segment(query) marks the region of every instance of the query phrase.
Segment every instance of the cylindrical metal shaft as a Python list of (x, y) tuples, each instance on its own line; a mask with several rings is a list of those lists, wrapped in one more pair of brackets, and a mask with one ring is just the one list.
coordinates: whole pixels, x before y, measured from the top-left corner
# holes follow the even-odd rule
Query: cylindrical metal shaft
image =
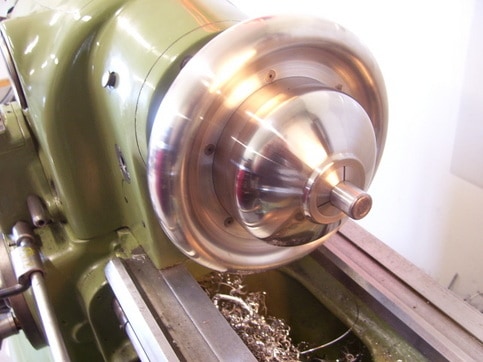
[(32, 222), (36, 227), (42, 227), (49, 223), (49, 217), (47, 212), (43, 204), (41, 198), (36, 195), (30, 195), (27, 199), (27, 204), (29, 212), (31, 216)]
[(64, 343), (56, 318), (49, 300), (42, 273), (38, 272), (34, 272), (31, 276), (31, 288), (38, 310), (45, 334), (46, 339), (50, 348), (52, 357), (55, 362), (65, 362), (70, 361), (65, 344)]
[(372, 198), (363, 190), (362, 190), (350, 182), (343, 181), (338, 184), (332, 189), (330, 197), (330, 202), (336, 207), (353, 219), (358, 220), (367, 215), (372, 206)]

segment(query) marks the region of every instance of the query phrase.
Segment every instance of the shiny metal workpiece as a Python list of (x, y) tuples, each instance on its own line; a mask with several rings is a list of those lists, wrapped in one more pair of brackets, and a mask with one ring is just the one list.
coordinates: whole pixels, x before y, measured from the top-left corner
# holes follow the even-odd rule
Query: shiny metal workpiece
[(329, 199), (331, 204), (339, 209), (353, 219), (358, 220), (366, 216), (372, 207), (372, 198), (362, 190), (348, 181), (342, 181), (331, 189), (330, 197)]
[(381, 75), (372, 57), (352, 34), (335, 24), (318, 19), (277, 16), (245, 21), (220, 34), (201, 49), (184, 67), (166, 94), (158, 110), (150, 137), (148, 172), (150, 191), (155, 210), (167, 235), (185, 254), (208, 267), (220, 270), (257, 270), (275, 267), (305, 255), (319, 245), (349, 217), (359, 220), (369, 212), (373, 202), (367, 192), (380, 158), (385, 138), (387, 117), (385, 90)]

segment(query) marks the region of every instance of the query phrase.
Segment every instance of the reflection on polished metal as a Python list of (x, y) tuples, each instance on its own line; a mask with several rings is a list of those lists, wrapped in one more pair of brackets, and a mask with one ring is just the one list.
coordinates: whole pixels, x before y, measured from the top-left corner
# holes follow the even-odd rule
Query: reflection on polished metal
[[(239, 24), (216, 37), (187, 63), (161, 103), (150, 138), (149, 181), (152, 200), (165, 231), (184, 253), (211, 268), (255, 270), (274, 267), (299, 257), (311, 251), (340, 226), (347, 214), (359, 218), (369, 211), (368, 198), (361, 194), (347, 204), (340, 201), (338, 190), (332, 191), (342, 182), (349, 182), (358, 189), (367, 190), (381, 155), (386, 125), (386, 111), (384, 87), (380, 74), (372, 58), (354, 37), (336, 25), (324, 21), (304, 18), (273, 17), (249, 21)], [(212, 152), (206, 153), (208, 145), (213, 145)], [(296, 246), (289, 249), (279, 246)]]
[(356, 101), (340, 92), (326, 89), (322, 85), (307, 78), (287, 78), (270, 84), (253, 93), (236, 111), (228, 121), (218, 141), (214, 162), (214, 174), (215, 192), (225, 209), (252, 235), (271, 244), (282, 246), (295, 246), (313, 241), (336, 229), (344, 215), (337, 208), (338, 204), (331, 203), (332, 190), (343, 181), (349, 181), (363, 188), (367, 187), (374, 171), (376, 155), (375, 138), (369, 118), (364, 110)]
[(296, 259), (315, 249), (349, 217), (359, 219), (369, 212), (372, 200), (365, 192), (369, 186), (380, 159), (385, 138), (387, 117), (385, 90), (381, 75), (373, 58), (354, 36), (336, 24), (313, 18), (276, 16), (245, 21), (220, 34), (205, 46), (185, 65), (165, 96), (158, 110), (150, 136), (148, 173), (151, 198), (164, 230), (170, 238), (186, 255), (211, 268), (219, 270), (257, 270), (276, 267)]

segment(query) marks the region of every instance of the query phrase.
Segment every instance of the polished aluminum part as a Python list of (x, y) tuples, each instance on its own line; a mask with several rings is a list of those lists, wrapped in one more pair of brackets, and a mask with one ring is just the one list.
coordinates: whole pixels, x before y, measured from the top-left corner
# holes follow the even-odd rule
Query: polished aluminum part
[(372, 198), (362, 190), (348, 181), (342, 181), (332, 188), (330, 195), (330, 203), (342, 211), (354, 220), (358, 220), (366, 216), (372, 207)]
[(159, 107), (150, 136), (148, 174), (150, 191), (154, 207), (166, 234), (185, 254), (208, 267), (219, 270), (258, 270), (276, 267), (301, 257), (317, 247), (349, 217), (359, 219), (369, 212), (372, 202), (366, 191), (371, 182), (380, 159), (385, 138), (387, 117), (385, 90), (381, 75), (373, 58), (354, 36), (336, 24), (313, 18), (276, 16), (245, 21), (218, 35), (189, 60), (171, 86)]
[(107, 265), (105, 271), (107, 279), (114, 293), (122, 313), (117, 312), (142, 361), (221, 361), (234, 360), (252, 362), (256, 361), (252, 354), (218, 311), (192, 275), (181, 265), (161, 271), (155, 268), (145, 254), (136, 254), (127, 260), (113, 259)]
[(335, 230), (344, 216), (343, 211), (331, 202), (332, 190), (341, 182), (350, 181), (362, 188), (367, 188), (374, 171), (376, 156), (375, 138), (369, 118), (361, 106), (350, 97), (338, 91), (328, 90), (322, 85), (305, 78), (287, 78), (272, 83), (253, 93), (235, 112), (228, 121), (219, 139), (214, 162), (214, 173), (215, 191), (224, 208), (255, 237), (275, 245), (294, 246), (311, 242)]

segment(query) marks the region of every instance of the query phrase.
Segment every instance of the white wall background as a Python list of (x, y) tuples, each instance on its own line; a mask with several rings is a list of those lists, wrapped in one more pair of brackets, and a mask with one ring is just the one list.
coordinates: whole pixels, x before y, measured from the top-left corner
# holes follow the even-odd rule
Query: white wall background
[(314, 15), (338, 22), (356, 34), (370, 49), (378, 61), (386, 82), (389, 104), (389, 129), (385, 152), (378, 172), (370, 190), (375, 201), (370, 215), (360, 223), (375, 235), (447, 287), (451, 285), (451, 289), (483, 311), (483, 271), (483, 74), (483, 45), (483, 0), (407, 0), (403, 1), (367, 0), (231, 0), (234, 4), (251, 16), (279, 13), (298, 13)]

